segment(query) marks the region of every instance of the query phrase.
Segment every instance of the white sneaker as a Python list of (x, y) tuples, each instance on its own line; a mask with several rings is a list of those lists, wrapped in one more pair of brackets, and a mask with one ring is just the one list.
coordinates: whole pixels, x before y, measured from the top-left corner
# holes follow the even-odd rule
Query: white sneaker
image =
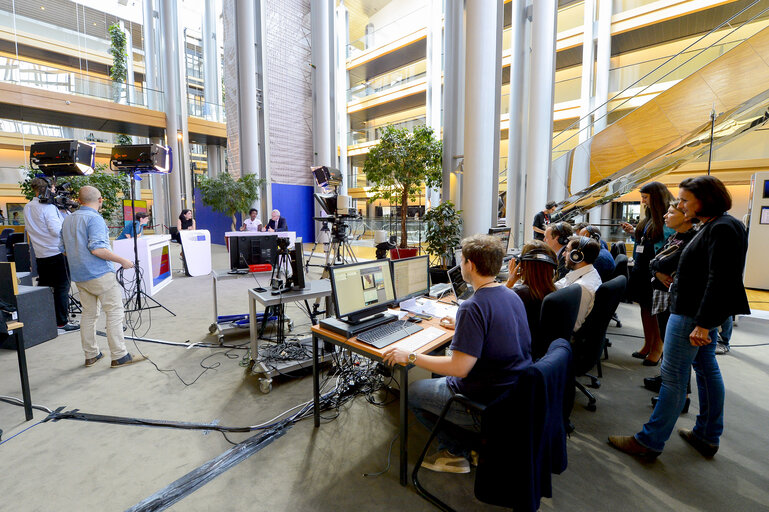
[(729, 352), (731, 348), (727, 345), (718, 342), (715, 350), (715, 354), (718, 355), (723, 355)]
[(470, 473), (470, 463), (465, 457), (457, 456), (451, 453), (447, 450), (443, 450), (426, 457), (422, 462), (421, 466), (436, 472), (459, 473)]

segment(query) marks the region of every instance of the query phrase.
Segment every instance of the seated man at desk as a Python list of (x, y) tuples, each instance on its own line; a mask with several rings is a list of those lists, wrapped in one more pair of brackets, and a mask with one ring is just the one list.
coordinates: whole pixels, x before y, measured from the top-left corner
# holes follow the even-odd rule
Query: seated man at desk
[(271, 213), (271, 219), (261, 231), (274, 232), (283, 232), (288, 231), (286, 218), (281, 217), (280, 210), (274, 209)]
[(249, 218), (245, 219), (241, 226), (240, 231), (261, 231), (262, 226), (261, 221), (257, 216), (259, 212), (254, 208), (249, 209)]
[[(451, 346), (452, 356), (418, 355), (394, 346), (384, 352), (384, 361), (389, 364), (412, 364), (447, 377), (417, 381), (409, 388), (409, 406), (422, 424), (432, 429), (444, 405), (454, 393), (461, 393), (475, 401), (488, 404), (516, 381), (520, 372), (531, 364), (531, 339), (524, 305), (516, 293), (494, 280), (506, 251), (497, 238), (487, 235), (475, 235), (462, 241), (461, 266), (462, 276), (475, 290), (474, 295), (460, 305), (454, 322), (447, 318), (441, 320), (441, 326), (455, 329)], [(423, 460), (423, 467), (439, 472), (468, 473), (470, 468), (467, 456), (471, 447), (465, 442), (444, 430), (438, 434), (439, 451)], [(456, 403), (446, 417), (448, 421), (464, 429), (477, 432), (479, 428), (478, 418)]]

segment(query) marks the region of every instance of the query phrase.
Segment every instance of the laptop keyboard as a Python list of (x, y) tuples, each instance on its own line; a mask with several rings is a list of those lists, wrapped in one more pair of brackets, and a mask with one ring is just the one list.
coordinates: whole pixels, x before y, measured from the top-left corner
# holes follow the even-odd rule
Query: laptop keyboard
[(357, 336), (358, 341), (371, 345), (377, 348), (382, 348), (396, 342), (413, 334), (423, 330), (422, 327), (407, 321), (395, 321), (382, 325), (378, 326), (362, 333)]

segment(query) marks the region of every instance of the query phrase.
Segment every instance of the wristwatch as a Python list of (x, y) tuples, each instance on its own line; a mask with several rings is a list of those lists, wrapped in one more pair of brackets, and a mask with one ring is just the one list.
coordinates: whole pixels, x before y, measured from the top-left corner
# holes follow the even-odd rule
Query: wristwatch
[(417, 358), (417, 354), (414, 352), (413, 352), (409, 354), (408, 359), (408, 363), (411, 364), (415, 364)]

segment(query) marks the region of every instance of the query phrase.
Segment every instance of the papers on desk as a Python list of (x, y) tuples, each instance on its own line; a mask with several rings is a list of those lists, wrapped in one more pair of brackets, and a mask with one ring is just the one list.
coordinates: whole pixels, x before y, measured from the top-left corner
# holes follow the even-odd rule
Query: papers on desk
[(404, 318), (408, 315), (408, 311), (402, 310), (386, 309), (386, 313), (397, 317), (398, 320), (402, 320)]
[(454, 305), (443, 303), (433, 300), (421, 298), (416, 298), (401, 302), (399, 306), (402, 311), (406, 311), (418, 314), (428, 315), (433, 317), (442, 318), (447, 316), (455, 319), (458, 307)]

